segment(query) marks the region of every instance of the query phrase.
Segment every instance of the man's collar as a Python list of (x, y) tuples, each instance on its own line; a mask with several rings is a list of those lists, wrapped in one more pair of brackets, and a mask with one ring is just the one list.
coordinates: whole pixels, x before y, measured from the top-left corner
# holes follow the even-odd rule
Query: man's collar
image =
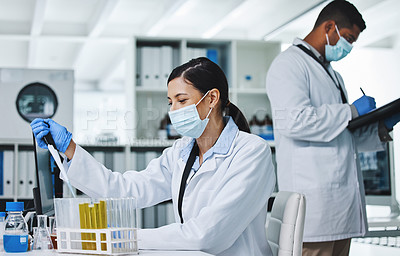
[(327, 64), (329, 64), (329, 62), (326, 62), (325, 59), (315, 48), (305, 41), (299, 38), (295, 38), (293, 42), (294, 45), (302, 44), (303, 45), (309, 49), (314, 55), (326, 65)]

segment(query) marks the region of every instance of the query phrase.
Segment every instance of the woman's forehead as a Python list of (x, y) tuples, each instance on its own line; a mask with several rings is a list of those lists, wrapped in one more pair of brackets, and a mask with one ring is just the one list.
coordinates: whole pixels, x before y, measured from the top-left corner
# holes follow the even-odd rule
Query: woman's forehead
[(168, 85), (168, 97), (171, 98), (175, 96), (176, 94), (180, 93), (184, 93), (192, 95), (192, 94), (199, 93), (199, 92), (192, 84), (187, 81), (182, 77), (177, 77), (169, 82)]

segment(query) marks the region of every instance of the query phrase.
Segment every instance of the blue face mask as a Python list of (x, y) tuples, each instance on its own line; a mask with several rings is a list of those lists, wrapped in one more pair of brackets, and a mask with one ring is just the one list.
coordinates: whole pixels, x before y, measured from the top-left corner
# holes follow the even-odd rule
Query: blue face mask
[(326, 34), (327, 43), (325, 46), (325, 59), (328, 61), (336, 61), (340, 60), (346, 56), (351, 51), (353, 46), (344, 38), (340, 35), (339, 31), (336, 25), (335, 26), (336, 30), (340, 38), (336, 44), (337, 45), (330, 45), (329, 42), (328, 35)]
[(196, 106), (205, 98), (209, 91), (200, 99), (200, 100), (197, 104), (193, 104), (182, 108), (177, 110), (171, 111), (168, 112), (172, 124), (176, 131), (183, 136), (186, 136), (194, 138), (199, 138), (204, 131), (207, 125), (209, 120), (208, 118), (213, 108), (211, 108), (205, 119), (201, 120), (198, 113)]

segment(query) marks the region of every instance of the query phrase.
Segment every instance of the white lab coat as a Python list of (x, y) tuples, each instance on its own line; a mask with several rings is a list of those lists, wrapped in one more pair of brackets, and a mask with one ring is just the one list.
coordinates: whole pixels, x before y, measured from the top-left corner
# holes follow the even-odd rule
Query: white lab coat
[(148, 207), (172, 198), (176, 223), (153, 229), (143, 229), (138, 231), (139, 249), (188, 250), (199, 250), (218, 255), (253, 255), (272, 255), (265, 236), (266, 205), (275, 185), (275, 178), (270, 149), (267, 143), (257, 136), (237, 130), (233, 143), (226, 154), (222, 155), (215, 154), (204, 162), (193, 177), (189, 176), (188, 183), (185, 191), (182, 209), (185, 224), (180, 224), (177, 206), (180, 185), (185, 163), (180, 157), (181, 150), (189, 142), (188, 138), (179, 139), (169, 148), (165, 149), (160, 157), (151, 161), (146, 169), (140, 172), (134, 171), (128, 171), (123, 174), (116, 172), (112, 172), (99, 163), (88, 153), (78, 145), (67, 172), (72, 185), (92, 197), (124, 197), (133, 196), (137, 198), (139, 208)]
[[(383, 149), (383, 145), (378, 136), (378, 125), (376, 124), (357, 130), (353, 134), (346, 128), (351, 118), (351, 109), (349, 104), (342, 104), (340, 92), (322, 66), (296, 46), (291, 46), (274, 60), (267, 74), (267, 93), (271, 102), (276, 146), (277, 172), (279, 190), (296, 191), (304, 194), (307, 200), (304, 237), (305, 242), (331, 241), (364, 235), (367, 227), (365, 211), (365, 201), (362, 177), (357, 158), (357, 150), (365, 151)], [(347, 94), (341, 76), (336, 72), (338, 78), (347, 98)], [(303, 43), (301, 39), (296, 39), (294, 44)], [(330, 71), (334, 72), (330, 66)]]

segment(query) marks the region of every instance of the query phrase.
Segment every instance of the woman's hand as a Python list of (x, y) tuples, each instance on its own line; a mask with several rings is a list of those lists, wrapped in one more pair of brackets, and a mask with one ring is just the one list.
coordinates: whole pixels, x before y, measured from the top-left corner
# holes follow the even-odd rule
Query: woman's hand
[(44, 142), (44, 137), (50, 133), (55, 143), (55, 148), (64, 154), (69, 146), (72, 139), (72, 134), (64, 127), (57, 123), (51, 119), (45, 119), (37, 118), (30, 123), (31, 127), (37, 141), (39, 147), (47, 149), (47, 145), (45, 141)]

